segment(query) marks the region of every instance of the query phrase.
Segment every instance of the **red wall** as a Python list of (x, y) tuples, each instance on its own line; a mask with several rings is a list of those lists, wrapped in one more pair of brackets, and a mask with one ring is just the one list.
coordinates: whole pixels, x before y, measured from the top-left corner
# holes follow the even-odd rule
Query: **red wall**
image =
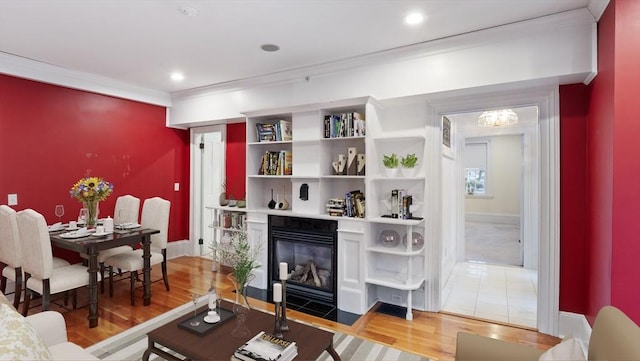
[(227, 182), (227, 187), (226, 189), (228, 198), (232, 197), (237, 200), (246, 198), (245, 194), (246, 190), (246, 156), (246, 123), (234, 123), (227, 125), (226, 144), (226, 167), (225, 171)]
[(640, 287), (637, 281), (640, 277), (640, 157), (640, 79), (640, 2), (635, 0), (615, 0), (610, 2), (598, 25), (598, 75), (589, 86), (589, 104), (587, 128), (587, 196), (589, 200), (588, 229), (589, 250), (588, 271), (587, 317), (592, 322), (600, 307), (611, 304), (621, 309), (636, 322), (640, 324)]
[[(189, 218), (189, 131), (166, 128), (166, 108), (27, 80), (0, 74), (0, 203), (5, 204), (9, 193), (18, 193), (18, 204), (14, 209), (32, 208), (43, 214), (49, 223), (55, 222), (54, 208), (57, 203), (65, 206), (64, 221), (77, 218), (81, 204), (69, 196), (69, 189), (79, 178), (90, 175), (102, 177), (114, 184), (114, 193), (100, 205), (100, 217), (112, 215), (116, 199), (118, 195), (131, 194), (142, 199), (158, 196), (171, 201), (169, 241), (188, 239)], [(180, 183), (180, 191), (174, 192), (174, 182)]]
[(581, 84), (560, 86), (560, 166), (560, 287), (559, 304), (560, 310), (582, 314), (586, 313), (588, 280), (587, 268), (588, 249), (587, 228), (583, 225), (587, 224), (587, 209), (586, 155), (587, 151), (586, 140), (587, 114), (587, 87)]
[(640, 2), (636, 0), (617, 0), (613, 7), (615, 14), (614, 82), (613, 167), (612, 261), (611, 266), (611, 298), (612, 304), (624, 310), (631, 318), (640, 324), (640, 248), (640, 147), (638, 143), (640, 139)]

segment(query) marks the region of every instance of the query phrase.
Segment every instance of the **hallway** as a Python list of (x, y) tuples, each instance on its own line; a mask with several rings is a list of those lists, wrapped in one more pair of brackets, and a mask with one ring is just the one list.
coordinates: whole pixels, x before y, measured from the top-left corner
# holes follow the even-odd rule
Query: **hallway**
[(537, 313), (537, 272), (520, 267), (491, 265), (474, 262), (464, 262), (456, 264), (443, 289), (443, 304), (442, 311), (449, 313), (502, 323), (521, 326), (528, 328), (536, 329)]

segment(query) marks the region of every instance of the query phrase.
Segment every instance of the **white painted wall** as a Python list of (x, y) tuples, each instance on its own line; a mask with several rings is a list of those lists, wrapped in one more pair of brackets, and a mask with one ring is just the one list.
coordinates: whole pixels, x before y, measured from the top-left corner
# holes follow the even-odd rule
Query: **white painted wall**
[[(489, 149), (489, 155), (487, 175), (487, 180), (489, 184), (489, 193), (484, 196), (466, 196), (465, 203), (465, 209), (467, 213), (500, 215), (519, 218), (520, 212), (521, 185), (522, 151), (522, 135), (502, 135), (482, 139), (488, 141)], [(473, 141), (478, 138), (467, 138)]]
[(340, 68), (319, 67), (303, 72), (291, 72), (278, 78), (257, 80), (252, 84), (245, 83), (199, 89), (173, 94), (170, 125), (179, 127), (192, 126), (200, 123), (239, 117), (245, 112), (338, 100), (371, 95), (379, 99), (386, 99), (521, 82), (570, 83), (584, 82), (596, 73), (596, 22), (590, 13), (583, 9), (438, 40), (407, 49), (340, 64)]

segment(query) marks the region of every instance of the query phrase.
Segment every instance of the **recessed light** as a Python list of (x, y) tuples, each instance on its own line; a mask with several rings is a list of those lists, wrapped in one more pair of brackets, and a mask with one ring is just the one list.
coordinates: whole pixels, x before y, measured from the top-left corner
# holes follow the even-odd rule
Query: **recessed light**
[(180, 81), (184, 80), (184, 75), (182, 73), (178, 72), (175, 72), (171, 74), (171, 79), (175, 81)]
[(423, 15), (419, 13), (411, 13), (405, 17), (405, 23), (409, 24), (410, 25), (415, 25), (421, 23), (424, 19)]
[(261, 45), (261, 47), (262, 50), (268, 52), (275, 52), (279, 50), (280, 48), (280, 47), (274, 44), (265, 44)]

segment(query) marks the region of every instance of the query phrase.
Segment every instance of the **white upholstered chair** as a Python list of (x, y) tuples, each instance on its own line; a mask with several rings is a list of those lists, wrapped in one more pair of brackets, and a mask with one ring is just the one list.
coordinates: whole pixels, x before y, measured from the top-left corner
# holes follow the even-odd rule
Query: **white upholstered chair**
[(6, 294), (6, 289), (7, 279), (15, 282), (15, 292), (13, 305), (17, 310), (21, 298), (22, 286), (22, 260), (16, 213), (13, 209), (5, 205), (0, 205), (0, 266), (2, 270), (0, 285), (0, 291)]
[[(168, 238), (168, 231), (170, 208), (170, 202), (159, 197), (155, 197), (144, 200), (141, 219), (141, 224), (142, 228), (158, 229), (160, 233), (151, 235), (151, 252), (150, 265), (161, 264), (164, 284), (167, 291), (170, 291), (168, 280), (166, 265), (166, 250)], [(104, 263), (108, 266), (110, 278), (110, 295), (113, 296), (113, 270), (116, 268), (126, 272), (130, 272), (130, 280), (131, 304), (135, 305), (135, 282), (138, 276), (138, 271), (143, 269), (144, 266), (142, 257), (143, 253), (143, 249), (136, 249), (128, 252), (117, 254), (107, 258)]]
[[(6, 292), (7, 279), (15, 282), (14, 308), (18, 309), (21, 298), (23, 286), (23, 277), (22, 262), (23, 264), (22, 245), (17, 222), (16, 211), (5, 205), (0, 205), (0, 268), (2, 268), (0, 283), (0, 291)], [(54, 257), (53, 262), (53, 267), (56, 268), (71, 265), (67, 260)]]
[(77, 307), (75, 293), (77, 288), (89, 285), (89, 275), (86, 267), (78, 264), (54, 268), (51, 243), (46, 222), (43, 216), (34, 210), (27, 209), (17, 213), (17, 224), (23, 248), (22, 256), (22, 265), (25, 276), (25, 301), (23, 307), (23, 315), (27, 314), (33, 291), (42, 295), (42, 311), (48, 310), (51, 295), (72, 290), (74, 290), (73, 307)]
[[(138, 217), (140, 209), (140, 199), (131, 195), (124, 195), (118, 197), (116, 201), (114, 213), (114, 224), (118, 225), (126, 223), (138, 223)], [(99, 266), (102, 279), (101, 284), (100, 282), (101, 293), (104, 293), (105, 260), (114, 255), (131, 251), (133, 247), (126, 245), (128, 246), (121, 246), (101, 251), (98, 255), (97, 259)]]
[(117, 225), (125, 223), (138, 223), (140, 208), (140, 199), (131, 195), (124, 195), (118, 197), (116, 201), (114, 213), (114, 224)]

